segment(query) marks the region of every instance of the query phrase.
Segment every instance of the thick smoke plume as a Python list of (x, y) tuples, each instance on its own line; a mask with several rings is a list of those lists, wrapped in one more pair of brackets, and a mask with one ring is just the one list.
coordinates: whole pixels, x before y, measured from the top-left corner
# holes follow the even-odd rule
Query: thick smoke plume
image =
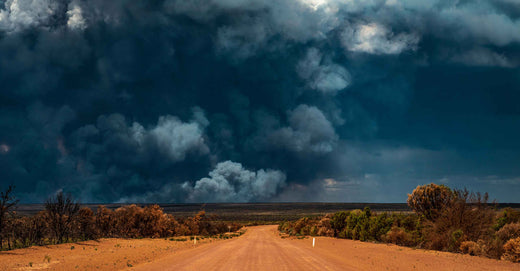
[(514, 0), (447, 1), (339, 0), (159, 0), (155, 1), (91, 0), (0, 0), (0, 186), (15, 182), (22, 202), (39, 202), (60, 189), (90, 202), (137, 201), (183, 202), (296, 200), (315, 201), (400, 201), (409, 189), (425, 182), (439, 181), (503, 195), (503, 200), (516, 199), (512, 193), (518, 185), (520, 155), (520, 112), (515, 101), (519, 100), (520, 30), (520, 5)]
[(269, 199), (275, 195), (280, 189), (284, 187), (286, 178), (285, 174), (277, 170), (265, 170), (261, 169), (256, 172), (244, 169), (241, 164), (229, 161), (225, 161), (218, 164), (209, 174), (209, 178), (206, 177), (199, 180), (192, 186), (187, 182), (183, 184), (183, 188), (189, 193), (188, 201), (197, 202), (247, 202), (252, 200), (259, 201)]

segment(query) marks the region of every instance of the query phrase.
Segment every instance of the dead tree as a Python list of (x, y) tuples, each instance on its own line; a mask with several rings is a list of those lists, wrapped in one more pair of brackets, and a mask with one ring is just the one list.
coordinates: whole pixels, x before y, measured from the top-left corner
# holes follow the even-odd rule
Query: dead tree
[(45, 204), (46, 210), (48, 216), (50, 229), (52, 232), (57, 243), (61, 243), (67, 240), (72, 230), (72, 225), (77, 214), (79, 213), (80, 205), (73, 200), (71, 195), (64, 195), (63, 192), (59, 192), (56, 196), (48, 199)]
[(3, 237), (5, 233), (6, 226), (7, 214), (8, 214), (10, 209), (18, 203), (18, 201), (12, 194), (12, 192), (14, 188), (14, 186), (10, 185), (5, 192), (0, 192), (0, 251), (3, 247)]

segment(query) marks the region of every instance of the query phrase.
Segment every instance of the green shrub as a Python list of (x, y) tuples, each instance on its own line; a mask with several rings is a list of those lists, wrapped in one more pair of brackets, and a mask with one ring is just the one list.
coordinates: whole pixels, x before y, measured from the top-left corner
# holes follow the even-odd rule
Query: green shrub
[(505, 225), (507, 224), (520, 222), (520, 211), (517, 211), (509, 207), (505, 208), (504, 209), (500, 215), (496, 220), (495, 224), (493, 226), (494, 230), (498, 231), (499, 230)]

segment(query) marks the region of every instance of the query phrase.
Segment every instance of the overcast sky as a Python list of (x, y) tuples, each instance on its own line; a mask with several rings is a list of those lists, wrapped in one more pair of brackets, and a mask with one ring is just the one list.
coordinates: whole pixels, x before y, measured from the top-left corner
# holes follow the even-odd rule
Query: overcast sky
[(520, 202), (520, 2), (516, 0), (195, 0), (151, 0), (147, 1), (105, 0), (0, 0), (0, 187), (16, 184), (16, 196), (24, 202), (41, 202), (58, 191), (69, 192), (83, 202), (231, 202), (286, 201), (405, 202), (407, 195), (418, 185), (432, 182), (486, 193), (500, 202)]

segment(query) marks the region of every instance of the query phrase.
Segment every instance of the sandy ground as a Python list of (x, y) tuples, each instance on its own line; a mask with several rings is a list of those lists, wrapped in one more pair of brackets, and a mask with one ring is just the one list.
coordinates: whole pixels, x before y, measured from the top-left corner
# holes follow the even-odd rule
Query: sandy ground
[[(300, 239), (280, 237), (276, 226), (250, 227), (245, 234), (238, 238), (217, 241), (206, 239), (196, 245), (191, 242), (177, 242), (161, 239), (126, 240), (122, 239), (105, 239), (98, 242), (91, 241), (82, 243), (43, 247), (36, 247), (0, 253), (0, 270), (119, 270), (123, 269), (136, 270), (316, 270), (520, 270), (520, 264), (465, 255), (415, 249), (384, 244), (377, 244), (348, 240), (320, 237), (316, 239), (316, 246), (312, 248), (312, 238)], [(51, 258), (49, 263), (45, 258), (46, 254)], [(32, 268), (28, 265), (32, 261)]]
[(0, 270), (102, 270), (119, 270), (126, 269), (137, 264), (149, 262), (167, 255), (174, 255), (179, 251), (203, 245), (207, 243), (212, 243), (219, 242), (215, 239), (210, 239), (198, 240), (195, 246), (192, 241), (173, 241), (162, 239), (112, 239), (102, 239), (98, 241), (90, 241), (40, 247), (33, 247), (8, 251), (0, 252)]

